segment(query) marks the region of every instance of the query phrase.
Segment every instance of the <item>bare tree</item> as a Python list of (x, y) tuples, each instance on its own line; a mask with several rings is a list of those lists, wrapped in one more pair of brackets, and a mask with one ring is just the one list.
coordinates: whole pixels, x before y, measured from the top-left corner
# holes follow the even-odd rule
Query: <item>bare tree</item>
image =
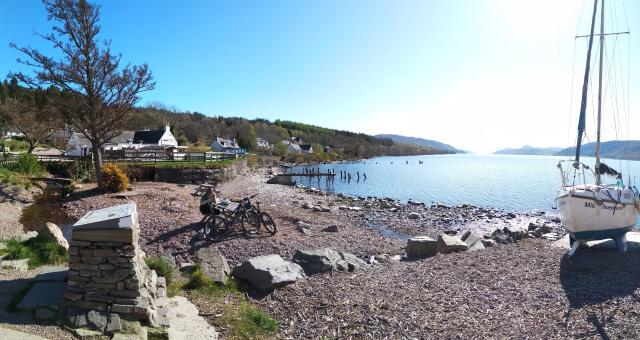
[(101, 189), (103, 184), (101, 170), (103, 145), (120, 133), (128, 113), (139, 100), (139, 93), (155, 88), (155, 84), (147, 65), (133, 66), (129, 64), (121, 66), (121, 55), (113, 55), (110, 48), (111, 41), (98, 38), (101, 28), (98, 23), (100, 14), (99, 6), (83, 0), (43, 0), (48, 13), (48, 19), (55, 22), (52, 33), (39, 36), (52, 43), (54, 47), (62, 53), (63, 57), (59, 59), (52, 58), (31, 47), (19, 47), (15, 44), (10, 45), (24, 54), (26, 58), (17, 60), (21, 63), (34, 68), (34, 76), (18, 74), (19, 79), (28, 84), (49, 84), (57, 86), (65, 93), (67, 100), (63, 101), (62, 109), (65, 119), (86, 136), (91, 143), (98, 185)]
[(4, 112), (8, 123), (24, 135), (24, 139), (29, 143), (28, 153), (32, 153), (35, 148), (44, 140), (51, 136), (55, 130), (62, 126), (62, 120), (55, 103), (58, 96), (58, 92), (54, 87), (46, 90), (38, 88), (32, 89), (13, 88), (5, 99), (0, 104), (0, 111)]

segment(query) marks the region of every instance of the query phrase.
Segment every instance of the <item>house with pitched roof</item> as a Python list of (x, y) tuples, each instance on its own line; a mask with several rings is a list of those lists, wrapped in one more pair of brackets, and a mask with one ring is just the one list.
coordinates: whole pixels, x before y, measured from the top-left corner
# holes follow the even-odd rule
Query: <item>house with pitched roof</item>
[(313, 153), (313, 148), (311, 144), (303, 142), (302, 138), (300, 137), (292, 137), (291, 140), (284, 140), (283, 142), (286, 146), (287, 144), (287, 149), (289, 153)]
[(138, 148), (163, 147), (177, 147), (178, 143), (176, 139), (170, 130), (170, 126), (167, 124), (164, 129), (154, 130), (140, 130), (135, 132), (133, 139), (133, 144), (136, 144)]
[(210, 146), (211, 146), (212, 151), (217, 152), (221, 152), (234, 154), (239, 155), (245, 155), (246, 150), (240, 147), (235, 140), (235, 138), (231, 140), (218, 137), (215, 137)]
[[(82, 133), (78, 132), (71, 133), (71, 135), (67, 143), (65, 155), (74, 157), (85, 156), (92, 153), (92, 145), (88, 138)], [(133, 144), (133, 140), (135, 132), (133, 131), (122, 131), (122, 132), (108, 141), (103, 147), (104, 150), (120, 150), (126, 148), (134, 148)]]
[[(156, 148), (163, 149), (179, 147), (177, 141), (171, 132), (168, 124), (164, 129), (154, 130), (123, 131), (118, 135), (110, 139), (103, 147), (104, 150), (109, 151), (127, 149), (154, 149)], [(65, 155), (72, 156), (84, 156), (90, 154), (92, 146), (90, 142), (82, 133), (74, 132), (71, 135), (67, 144)]]

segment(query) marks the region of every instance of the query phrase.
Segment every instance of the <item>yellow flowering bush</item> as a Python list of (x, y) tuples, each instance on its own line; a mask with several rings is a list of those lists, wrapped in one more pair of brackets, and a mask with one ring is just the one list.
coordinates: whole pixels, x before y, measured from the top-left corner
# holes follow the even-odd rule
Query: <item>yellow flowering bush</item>
[(123, 171), (117, 166), (113, 164), (107, 164), (102, 166), (101, 170), (103, 178), (103, 190), (107, 192), (118, 192), (125, 191), (128, 186), (128, 178)]

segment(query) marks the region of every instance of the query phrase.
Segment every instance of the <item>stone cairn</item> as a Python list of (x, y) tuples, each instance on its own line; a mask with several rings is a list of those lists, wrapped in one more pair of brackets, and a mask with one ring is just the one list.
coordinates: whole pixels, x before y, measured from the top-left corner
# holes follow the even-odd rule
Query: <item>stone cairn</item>
[(155, 271), (149, 269), (144, 261), (144, 254), (138, 245), (139, 231), (136, 203), (132, 203), (93, 211), (86, 214), (73, 226), (72, 239), (69, 250), (69, 261), (68, 284), (62, 304), (65, 308), (69, 324), (74, 328), (89, 328), (105, 333), (113, 333), (119, 331), (125, 323), (145, 324), (152, 327), (158, 327), (163, 323), (158, 313), (161, 308), (157, 302), (166, 297), (166, 285), (163, 277), (158, 278)]

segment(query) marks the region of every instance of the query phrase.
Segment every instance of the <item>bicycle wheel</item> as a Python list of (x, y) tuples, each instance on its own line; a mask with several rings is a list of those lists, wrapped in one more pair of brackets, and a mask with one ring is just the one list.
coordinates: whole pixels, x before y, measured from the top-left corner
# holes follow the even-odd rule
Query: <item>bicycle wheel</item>
[(244, 232), (248, 234), (254, 234), (259, 232), (260, 224), (260, 218), (258, 212), (254, 209), (247, 209), (243, 214), (241, 222)]
[(210, 217), (206, 220), (204, 229), (206, 237), (210, 239), (215, 239), (227, 233), (229, 229), (227, 221), (220, 216), (216, 215)]
[(264, 212), (260, 212), (260, 218), (261, 224), (271, 235), (275, 235), (277, 230), (275, 222), (271, 217), (270, 215)]

